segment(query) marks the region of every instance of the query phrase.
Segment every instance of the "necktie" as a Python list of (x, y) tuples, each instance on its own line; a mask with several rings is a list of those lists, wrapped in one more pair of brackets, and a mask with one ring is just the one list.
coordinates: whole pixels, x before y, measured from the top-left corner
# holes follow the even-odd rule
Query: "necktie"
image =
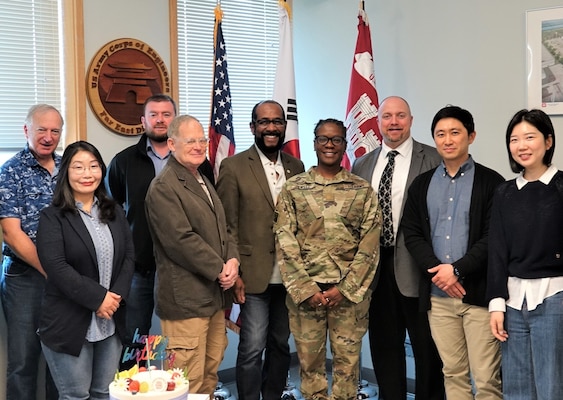
[(383, 247), (388, 247), (392, 246), (394, 237), (393, 230), (392, 207), (391, 195), (392, 187), (392, 179), (395, 162), (395, 156), (399, 153), (394, 150), (387, 153), (388, 162), (383, 171), (378, 190), (379, 201), (382, 212), (383, 221), (382, 230), (380, 241)]

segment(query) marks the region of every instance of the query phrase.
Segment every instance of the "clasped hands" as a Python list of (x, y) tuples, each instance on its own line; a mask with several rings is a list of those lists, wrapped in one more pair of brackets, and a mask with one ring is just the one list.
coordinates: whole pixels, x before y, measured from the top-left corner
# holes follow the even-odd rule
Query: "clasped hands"
[(230, 258), (227, 262), (223, 264), (222, 272), (218, 275), (218, 280), (221, 287), (224, 291), (230, 289), (235, 283), (239, 276), (239, 261), (235, 258)]
[(461, 299), (465, 296), (466, 292), (462, 285), (458, 280), (458, 277), (453, 273), (453, 264), (440, 264), (432, 268), (428, 269), (428, 273), (435, 274), (432, 278), (432, 282), (439, 288), (451, 297)]
[(96, 312), (96, 316), (100, 318), (106, 319), (110, 320), (115, 312), (116, 312), (120, 305), (121, 300), (121, 296), (111, 291), (107, 291), (104, 299), (102, 303)]
[(316, 293), (307, 300), (310, 307), (313, 308), (327, 307), (332, 308), (338, 306), (344, 297), (337, 288), (338, 287), (334, 286), (325, 291), (321, 291)]

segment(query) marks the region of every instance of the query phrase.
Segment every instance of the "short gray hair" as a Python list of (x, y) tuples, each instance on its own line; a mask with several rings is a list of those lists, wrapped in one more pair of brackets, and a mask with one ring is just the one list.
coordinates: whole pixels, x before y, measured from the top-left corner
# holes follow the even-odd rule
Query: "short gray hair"
[(44, 113), (49, 111), (53, 111), (57, 113), (59, 116), (61, 120), (61, 128), (64, 124), (64, 120), (61, 114), (58, 109), (55, 108), (55, 107), (48, 104), (38, 104), (31, 106), (28, 112), (25, 120), (25, 124), (27, 125), (31, 125), (36, 114)]
[(170, 125), (169, 125), (167, 134), (169, 138), (177, 138), (179, 135), (179, 129), (182, 124), (187, 123), (194, 122), (200, 125), (203, 131), (203, 127), (199, 120), (193, 116), (185, 114), (186, 115), (180, 115), (174, 118)]

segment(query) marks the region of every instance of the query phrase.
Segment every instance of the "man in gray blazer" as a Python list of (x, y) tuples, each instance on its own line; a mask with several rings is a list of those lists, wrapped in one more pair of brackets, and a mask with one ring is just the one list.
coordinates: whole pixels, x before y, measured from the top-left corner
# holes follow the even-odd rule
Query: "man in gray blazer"
[(399, 228), (408, 188), (416, 176), (438, 165), (441, 160), (436, 149), (413, 140), (410, 133), (413, 119), (408, 103), (403, 98), (392, 96), (383, 100), (378, 111), (378, 124), (383, 137), (382, 146), (358, 159), (353, 165), (352, 172), (371, 182), (373, 187), (378, 190), (384, 170), (388, 162), (388, 155), (393, 152), (395, 165), (391, 181), (391, 212), (393, 240), (391, 245), (382, 245), (380, 251), (380, 264), (374, 283), (374, 290), (370, 307), (369, 335), (372, 360), (381, 398), (388, 400), (405, 400), (407, 391), (406, 378), (406, 366), (404, 342), (408, 332), (414, 355), (416, 379), (415, 391), (417, 400), (444, 400), (443, 376), (441, 371), (442, 365), (430, 333), (427, 314), (419, 310), (419, 283), (422, 275), (404, 244), (404, 234)]
[[(283, 392), (290, 362), (288, 313), (285, 304), (286, 293), (275, 259), (275, 246), (273, 229), (274, 213), (277, 197), (286, 179), (304, 171), (303, 162), (281, 151), (285, 136), (286, 124), (285, 114), (281, 105), (271, 99), (257, 103), (253, 109), (250, 128), (255, 137), (255, 144), (245, 151), (221, 161), (217, 190), (225, 209), (229, 230), (236, 240), (241, 258), (241, 277), (234, 284), (235, 301), (241, 305), (241, 326), (236, 369), (236, 380), (239, 400), (259, 400), (261, 392), (264, 399), (280, 399)], [(264, 364), (261, 356), (265, 349)]]

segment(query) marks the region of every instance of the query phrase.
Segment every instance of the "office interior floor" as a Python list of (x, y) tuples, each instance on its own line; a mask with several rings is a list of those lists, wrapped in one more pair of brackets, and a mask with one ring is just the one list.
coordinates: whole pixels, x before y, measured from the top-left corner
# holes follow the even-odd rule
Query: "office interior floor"
[[(373, 370), (365, 368), (362, 368), (362, 377), (361, 387), (359, 387), (357, 399), (368, 400), (384, 400), (379, 397), (378, 393), (378, 389), (374, 375)], [(232, 371), (231, 373), (223, 374), (220, 373), (221, 387), (216, 393), (215, 400), (237, 400), (237, 392), (236, 385)], [(284, 394), (281, 400), (304, 400), (299, 390), (300, 383), (299, 374), (299, 367), (297, 359), (292, 359), (292, 364), (289, 375), (289, 381), (292, 385)], [(329, 382), (329, 388), (331, 382), (330, 365), (327, 365), (328, 378)], [(415, 400), (415, 396), (410, 393), (407, 396), (407, 400)], [(409, 382), (409, 390), (413, 390), (411, 388), (413, 382)]]

